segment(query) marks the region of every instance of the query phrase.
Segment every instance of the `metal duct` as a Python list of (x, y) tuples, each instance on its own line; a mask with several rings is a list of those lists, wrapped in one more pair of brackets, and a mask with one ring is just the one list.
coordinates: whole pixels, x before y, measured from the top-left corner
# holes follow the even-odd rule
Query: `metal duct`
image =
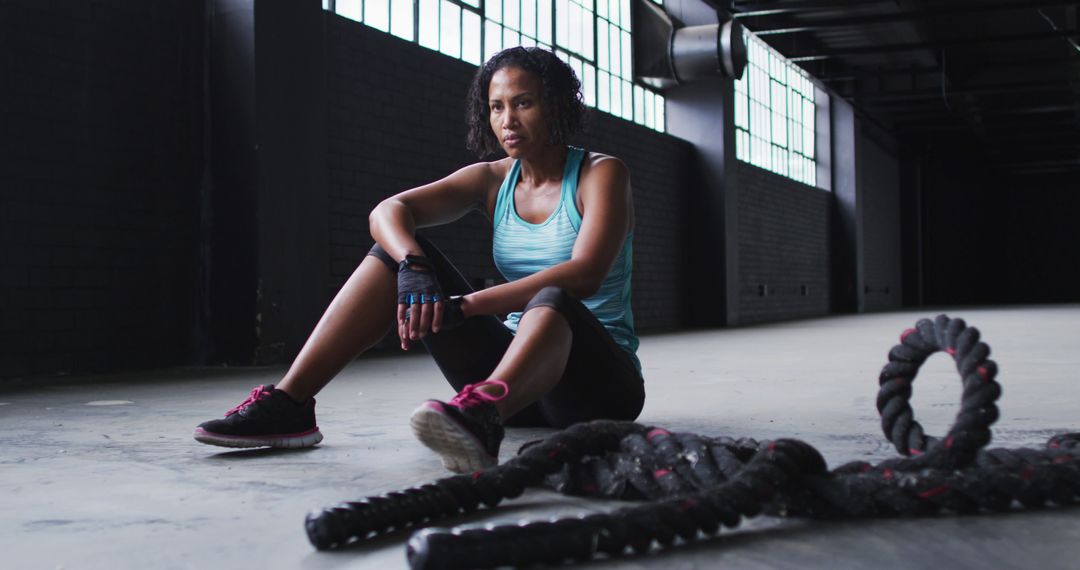
[(679, 84), (713, 77), (740, 78), (747, 62), (746, 46), (743, 40), (743, 28), (735, 19), (716, 24), (686, 27), (666, 13), (663, 8), (648, 0), (635, 0), (632, 4), (634, 60), (634, 74), (637, 79), (650, 86), (663, 89)]

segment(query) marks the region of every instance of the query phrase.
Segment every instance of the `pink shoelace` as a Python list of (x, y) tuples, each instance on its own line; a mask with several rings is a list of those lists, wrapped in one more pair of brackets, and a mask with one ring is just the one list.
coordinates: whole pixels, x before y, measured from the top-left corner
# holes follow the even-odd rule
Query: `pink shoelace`
[(263, 386), (258, 386), (253, 388), (248, 397), (242, 402), (235, 407), (226, 412), (225, 417), (228, 417), (238, 412), (247, 406), (252, 404), (262, 399), (269, 397), (273, 393), (269, 390), (265, 390)]
[[(509, 393), (509, 389), (507, 384), (500, 380), (488, 380), (468, 385), (452, 399), (448, 403), (460, 407), (478, 402), (495, 402), (506, 398)], [(503, 393), (497, 397), (477, 389), (486, 385), (497, 385), (502, 387)]]

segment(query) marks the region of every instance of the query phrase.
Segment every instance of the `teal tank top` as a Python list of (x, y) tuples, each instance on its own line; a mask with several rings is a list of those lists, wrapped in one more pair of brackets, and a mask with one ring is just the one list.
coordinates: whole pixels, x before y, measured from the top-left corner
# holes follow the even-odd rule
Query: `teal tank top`
[[(578, 180), (581, 164), (586, 153), (582, 148), (570, 147), (565, 164), (561, 188), (561, 199), (549, 217), (541, 223), (535, 224), (526, 221), (519, 216), (514, 205), (514, 193), (520, 174), (520, 163), (515, 160), (499, 191), (494, 214), (493, 257), (497, 268), (507, 281), (514, 281), (569, 260), (581, 225), (582, 219), (576, 203)], [(641, 366), (636, 352), (640, 342), (635, 334), (631, 305), (632, 232), (629, 232), (615, 262), (596, 294), (582, 301), (611, 335), (618, 346), (627, 352), (640, 374)], [(505, 324), (515, 333), (521, 316), (519, 311), (508, 315)]]

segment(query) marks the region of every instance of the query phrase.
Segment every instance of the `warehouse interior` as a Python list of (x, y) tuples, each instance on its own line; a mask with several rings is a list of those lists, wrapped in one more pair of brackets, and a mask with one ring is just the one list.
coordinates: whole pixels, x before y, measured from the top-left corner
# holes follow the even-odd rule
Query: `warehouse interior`
[[(877, 462), (895, 455), (879, 432), (873, 396), (890, 348), (918, 319), (947, 313), (980, 328), (1002, 370), (1002, 413), (993, 445), (1041, 446), (1051, 434), (1078, 429), (1068, 389), (1080, 324), (1080, 5), (1064, 0), (662, 0), (125, 0), (110, 2), (4, 0), (0, 2), (0, 149), (0, 418), (5, 426), (2, 487), (17, 508), (0, 517), (1, 542), (24, 568), (197, 567), (229, 563), (277, 568), (405, 567), (406, 532), (359, 549), (323, 554), (307, 545), (300, 522), (306, 510), (437, 479), (444, 475), (407, 432), (408, 412), (424, 398), (451, 394), (429, 358), (401, 352), (392, 336), (350, 366), (320, 399), (320, 417), (333, 427), (325, 444), (303, 452), (213, 450), (189, 439), (193, 425), (234, 405), (251, 386), (279, 379), (338, 290), (373, 244), (366, 217), (378, 201), (477, 161), (465, 148), (464, 99), (479, 62), (498, 49), (518, 44), (554, 47), (582, 76), (591, 115), (577, 145), (621, 158), (631, 171), (635, 214), (633, 304), (649, 398), (641, 422), (712, 435), (801, 438), (820, 448), (831, 467), (856, 458)], [(848, 524), (762, 519), (691, 547), (589, 565), (702, 567), (724, 557), (734, 567), (923, 566), (942, 558), (963, 569), (995, 559), (1000, 567), (1069, 567), (1077, 542), (1076, 512), (1052, 507), (1038, 513)], [(722, 25), (745, 47), (746, 68), (687, 79), (658, 20), (676, 30)], [(491, 256), (491, 222), (474, 215), (425, 231), (478, 289), (501, 282)], [(940, 434), (959, 408), (954, 369), (936, 355), (912, 406)], [(537, 490), (510, 504), (497, 521), (608, 510), (619, 507)], [(550, 430), (520, 430), (510, 434), (502, 460)], [(925, 553), (911, 554), (894, 543), (925, 543)], [(1034, 547), (1049, 540), (1063, 557)]]

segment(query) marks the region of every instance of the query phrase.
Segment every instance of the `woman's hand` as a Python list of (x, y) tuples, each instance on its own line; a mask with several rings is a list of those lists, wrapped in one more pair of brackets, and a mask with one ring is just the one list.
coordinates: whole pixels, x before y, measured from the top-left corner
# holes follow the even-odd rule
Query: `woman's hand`
[(463, 297), (444, 298), (436, 277), (433, 265), (426, 257), (409, 255), (399, 264), (398, 281), (398, 305), (397, 318), (399, 339), (404, 350), (408, 350), (411, 342), (422, 338), (431, 333), (437, 333), (442, 330), (456, 327), (464, 321), (463, 304)]
[(399, 335), (403, 349), (408, 350), (409, 341), (418, 340), (432, 331), (437, 331), (442, 322), (443, 302), (443, 295), (435, 274), (434, 267), (428, 258), (421, 256), (407, 255), (399, 265), (398, 276), (398, 319)]

